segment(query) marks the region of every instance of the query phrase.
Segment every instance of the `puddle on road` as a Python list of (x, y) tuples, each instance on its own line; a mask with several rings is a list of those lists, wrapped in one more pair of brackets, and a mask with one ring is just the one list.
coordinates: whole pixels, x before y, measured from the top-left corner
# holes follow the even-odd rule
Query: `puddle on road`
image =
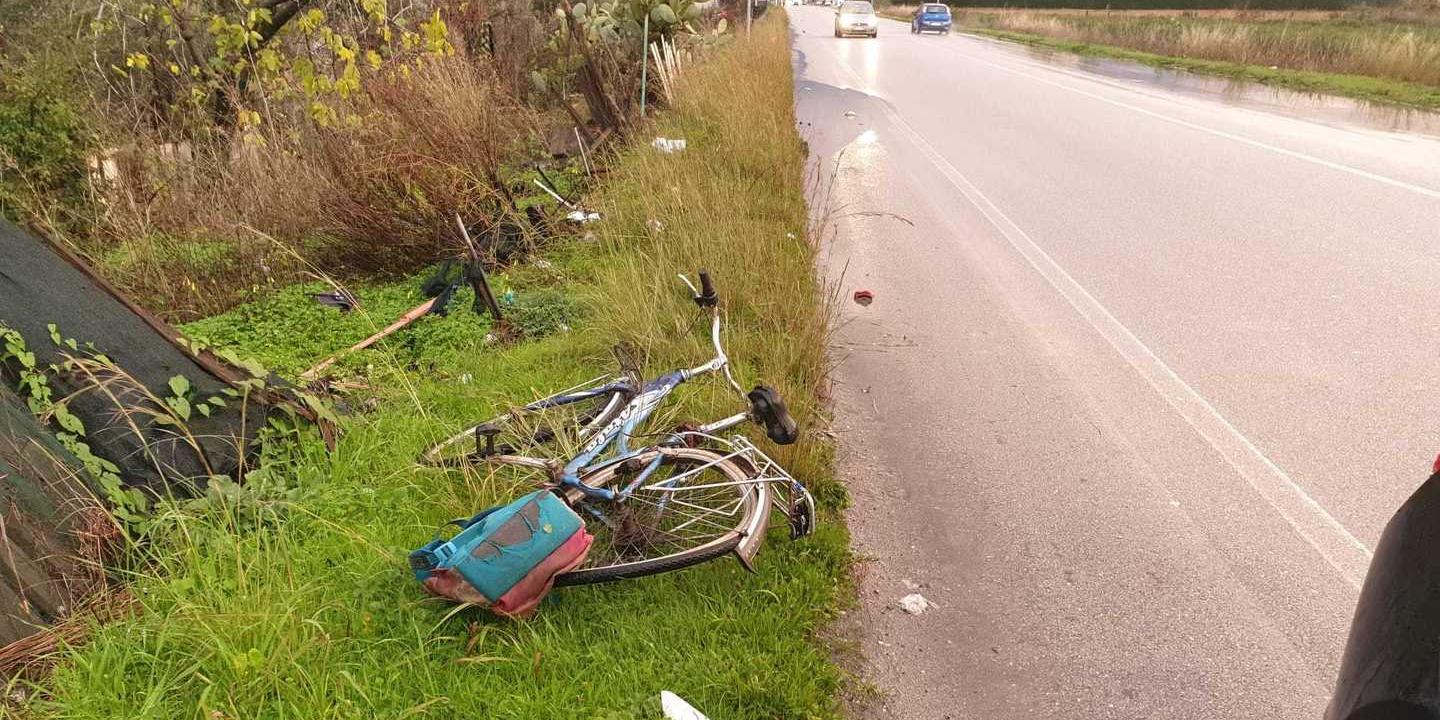
[(1329, 95), (1307, 93), (1263, 84), (1160, 68), (1122, 60), (1081, 56), (1044, 48), (1028, 47), (1024, 50), (1032, 59), (1104, 77), (1124, 83), (1151, 87), (1169, 92), (1220, 101), (1230, 105), (1264, 111), (1316, 122), (1361, 126), (1382, 131), (1415, 133), (1440, 138), (1440, 113), (1373, 103)]

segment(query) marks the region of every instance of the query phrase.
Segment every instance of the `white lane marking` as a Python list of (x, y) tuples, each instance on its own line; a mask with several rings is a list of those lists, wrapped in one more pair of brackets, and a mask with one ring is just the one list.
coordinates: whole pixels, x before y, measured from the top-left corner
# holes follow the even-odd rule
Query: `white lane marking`
[[(1418, 185), (1299, 151), (1289, 149), (1144, 108), (1033, 74), (1012, 68), (967, 54), (961, 53), (963, 58), (1006, 72), (1023, 77), (1114, 106), (1129, 110), (1170, 123), (1345, 173), (1422, 195), (1434, 199), (1440, 199), (1440, 190)], [(1113, 87), (1128, 92), (1140, 92), (1133, 88), (1096, 78), (1091, 78), (1060, 69), (1046, 69), (1080, 80)], [(1141, 91), (1140, 94), (1160, 100), (1164, 99)]]
[[(1245, 436), (1074, 279), (964, 175), (900, 116), (890, 103), (877, 103), (896, 126), (971, 204), (975, 206), (1037, 272), (1072, 305), (1177, 413), (1226, 460), (1287, 524), (1349, 584), (1359, 590), (1373, 553)], [(863, 89), (867, 84), (845, 63), (836, 59), (841, 68)]]

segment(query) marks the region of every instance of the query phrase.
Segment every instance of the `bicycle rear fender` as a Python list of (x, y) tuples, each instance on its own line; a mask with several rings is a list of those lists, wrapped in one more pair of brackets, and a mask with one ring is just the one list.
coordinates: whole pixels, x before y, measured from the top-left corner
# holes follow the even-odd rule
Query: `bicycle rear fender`
[[(736, 557), (747, 570), (755, 572), (753, 560), (763, 544), (768, 529), (772, 497), (770, 484), (766, 482), (759, 482), (750, 485), (759, 495), (756, 500), (762, 510), (753, 515), (751, 521), (742, 531), (743, 535), (740, 542), (734, 550)], [(757, 472), (749, 461), (742, 458), (735, 458), (743, 464), (752, 476)]]

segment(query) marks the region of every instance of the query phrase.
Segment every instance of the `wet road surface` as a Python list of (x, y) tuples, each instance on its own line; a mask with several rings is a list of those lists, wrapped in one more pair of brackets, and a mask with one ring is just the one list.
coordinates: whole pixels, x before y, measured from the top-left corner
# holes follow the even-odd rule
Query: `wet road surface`
[[(841, 470), (853, 493), (851, 519), (862, 568), (861, 642), (867, 675), (884, 693), (862, 715), (909, 718), (1316, 718), (1324, 708), (1369, 552), (1390, 514), (1424, 478), (1440, 444), (1440, 160), (1433, 118), (1263, 90), (1255, 92), (1129, 66), (1068, 60), (978, 38), (913, 36), (902, 23), (883, 22), (879, 39), (834, 39), (828, 8), (794, 7), (798, 118), (821, 179), (813, 205), (830, 230), (821, 265), (843, 299), (834, 351)], [(894, 606), (915, 591), (937, 606), (915, 617)], [(860, 287), (877, 296), (868, 308), (848, 301)]]

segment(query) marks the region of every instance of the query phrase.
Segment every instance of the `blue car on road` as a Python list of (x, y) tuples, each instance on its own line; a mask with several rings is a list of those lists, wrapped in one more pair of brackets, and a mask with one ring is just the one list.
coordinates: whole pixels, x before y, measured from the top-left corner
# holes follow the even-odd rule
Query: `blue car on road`
[(947, 35), (951, 30), (952, 18), (949, 7), (945, 4), (933, 3), (922, 4), (912, 16), (911, 29), (912, 33), (936, 32)]

